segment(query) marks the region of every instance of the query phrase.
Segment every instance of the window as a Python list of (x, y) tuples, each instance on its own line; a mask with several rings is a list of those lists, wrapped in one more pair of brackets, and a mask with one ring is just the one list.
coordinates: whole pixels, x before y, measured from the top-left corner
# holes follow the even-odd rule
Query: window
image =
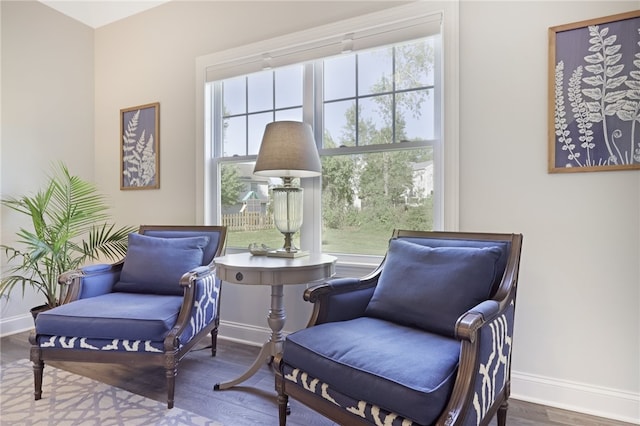
[[(443, 229), (444, 175), (443, 113), (442, 48), (440, 29), (441, 13), (416, 15), (414, 6), (395, 9), (403, 19), (395, 20), (381, 14), (364, 17), (359, 23), (365, 30), (335, 36), (341, 50), (337, 52), (324, 37), (300, 43), (300, 33), (290, 48), (284, 40), (270, 41), (279, 48), (246, 57), (234, 65), (233, 52), (207, 58), (203, 58), (205, 164), (209, 176), (203, 207), (216, 206), (207, 215), (208, 221), (228, 225), (228, 247), (246, 248), (250, 242), (261, 242), (273, 247), (281, 247), (283, 238), (271, 223), (269, 191), (278, 180), (254, 177), (252, 173), (265, 125), (273, 120), (296, 120), (312, 123), (323, 166), (323, 175), (319, 178), (302, 179), (300, 183), (305, 189), (305, 221), (295, 243), (299, 246), (337, 254), (343, 259), (348, 255), (364, 256), (384, 254), (392, 229)], [(376, 20), (380, 21), (378, 30), (372, 24)]]
[(323, 96), (322, 122), (324, 123), (321, 142), (323, 167), (322, 188), (322, 250), (330, 252), (381, 255), (386, 251), (389, 236), (394, 228), (433, 230), (433, 171), (434, 167), (433, 148), (439, 138), (435, 124), (434, 92), (437, 88), (434, 75), (436, 47), (439, 43), (439, 36), (435, 35), (418, 40), (322, 60)]

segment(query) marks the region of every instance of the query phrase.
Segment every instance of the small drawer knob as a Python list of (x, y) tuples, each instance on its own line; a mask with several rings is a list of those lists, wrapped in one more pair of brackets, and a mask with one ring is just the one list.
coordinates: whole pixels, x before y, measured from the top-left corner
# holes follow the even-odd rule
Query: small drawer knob
[(242, 281), (244, 277), (243, 278), (243, 274), (241, 272), (237, 272), (239, 273), (236, 273), (235, 277), (237, 281)]

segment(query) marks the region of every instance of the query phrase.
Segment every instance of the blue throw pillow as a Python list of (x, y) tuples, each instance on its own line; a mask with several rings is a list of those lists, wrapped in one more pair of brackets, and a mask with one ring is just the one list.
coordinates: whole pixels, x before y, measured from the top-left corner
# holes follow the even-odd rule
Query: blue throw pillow
[(393, 239), (390, 243), (384, 267), (373, 295), (366, 309), (367, 315), (449, 336), (455, 336), (455, 324), (460, 315), (489, 297), (497, 269), (497, 264), (501, 251), (499, 247), (474, 248), (470, 247), (440, 247), (434, 248), (397, 239)]
[(208, 243), (209, 237), (165, 238), (151, 237), (135, 233), (131, 233), (128, 238), (128, 247), (119, 281), (114, 286), (113, 291), (139, 293), (182, 295), (183, 291), (179, 284), (179, 280), (183, 274), (197, 267), (202, 265), (204, 248)]

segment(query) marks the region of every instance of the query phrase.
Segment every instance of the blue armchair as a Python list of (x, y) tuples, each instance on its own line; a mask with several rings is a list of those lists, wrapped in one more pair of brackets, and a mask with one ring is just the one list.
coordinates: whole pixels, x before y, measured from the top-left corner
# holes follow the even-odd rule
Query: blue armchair
[(63, 274), (58, 281), (63, 285), (68, 285), (64, 304), (37, 315), (34, 332), (30, 336), (31, 347), (30, 358), (34, 366), (35, 400), (41, 399), (44, 361), (67, 361), (126, 364), (164, 367), (166, 374), (168, 409), (174, 405), (175, 379), (180, 361), (202, 337), (210, 332), (213, 357), (216, 353), (217, 332), (219, 323), (221, 281), (215, 275), (213, 259), (223, 253), (226, 240), (226, 228), (218, 226), (141, 226), (138, 233), (130, 233), (125, 260), (109, 265), (94, 265)]
[(375, 271), (363, 278), (338, 278), (307, 290), (303, 298), (315, 305), (308, 327), (287, 335), (282, 353), (276, 357), (276, 388), (278, 395), (280, 425), (285, 426), (290, 397), (294, 398), (338, 423), (345, 425), (486, 425), (497, 412), (499, 426), (504, 426), (510, 389), (510, 369), (516, 294), (522, 236), (513, 234), (494, 234), (408, 231), (395, 230), (385, 258)]

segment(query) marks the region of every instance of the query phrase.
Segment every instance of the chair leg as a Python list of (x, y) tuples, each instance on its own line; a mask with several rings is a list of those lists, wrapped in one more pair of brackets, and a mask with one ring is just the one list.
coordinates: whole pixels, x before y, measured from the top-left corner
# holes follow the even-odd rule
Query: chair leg
[(34, 400), (40, 400), (42, 396), (42, 387), (43, 379), (44, 361), (33, 362), (34, 380)]
[(173, 408), (174, 404), (175, 388), (175, 379), (177, 375), (177, 364), (176, 366), (167, 368), (166, 371), (167, 400), (167, 408), (169, 409)]
[(211, 347), (212, 357), (215, 357), (217, 352), (217, 342), (218, 332), (218, 328), (217, 326), (211, 330)]
[(509, 402), (505, 401), (499, 406), (497, 413), (497, 422), (498, 426), (506, 426), (507, 411), (508, 407), (508, 403)]
[(290, 411), (288, 404), (288, 395), (279, 393), (277, 397), (278, 404), (279, 420), (279, 426), (286, 426), (287, 416)]

